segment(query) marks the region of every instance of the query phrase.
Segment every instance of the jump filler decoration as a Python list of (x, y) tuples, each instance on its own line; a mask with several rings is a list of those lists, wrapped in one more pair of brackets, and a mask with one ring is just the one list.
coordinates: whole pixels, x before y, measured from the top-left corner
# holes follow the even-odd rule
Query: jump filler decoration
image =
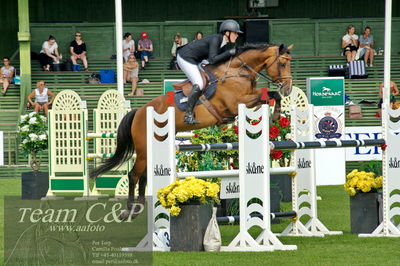
[[(343, 77), (320, 77), (316, 78), (307, 78), (307, 92), (310, 103), (314, 105), (314, 109), (313, 113), (314, 117), (313, 126), (315, 140), (327, 141), (332, 140), (338, 140), (343, 139), (345, 135), (344, 94), (344, 81)], [(330, 149), (328, 150), (316, 150), (316, 179), (317, 185), (334, 185), (343, 184), (344, 181), (342, 177), (345, 176), (345, 149)], [(326, 169), (333, 169), (327, 173)]]
[(315, 129), (316, 134), (315, 135), (315, 139), (328, 139), (326, 140), (335, 139), (340, 139), (344, 135), (343, 128), (343, 122), (340, 117), (343, 117), (343, 113), (338, 109), (336, 111), (334, 107), (332, 110), (319, 110), (322, 111), (320, 114), (315, 114), (316, 123), (315, 124), (316, 128)]

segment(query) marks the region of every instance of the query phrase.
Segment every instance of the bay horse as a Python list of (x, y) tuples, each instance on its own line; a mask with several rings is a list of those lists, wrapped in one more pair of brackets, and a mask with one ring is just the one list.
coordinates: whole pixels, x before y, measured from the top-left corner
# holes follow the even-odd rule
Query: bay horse
[[(290, 65), (290, 51), (294, 45), (288, 47), (283, 45), (277, 46), (266, 44), (248, 44), (238, 48), (238, 53), (226, 62), (215, 65), (207, 65), (206, 67), (218, 80), (216, 92), (209, 100), (216, 110), (223, 118), (232, 119), (238, 115), (238, 104), (243, 103), (249, 108), (262, 104), (262, 91), (256, 89), (256, 80), (261, 77), (265, 78), (278, 85), (281, 95), (287, 96), (291, 92), (292, 80)], [(129, 217), (134, 200), (135, 185), (139, 182), (139, 194), (138, 201), (144, 204), (145, 189), (147, 181), (146, 126), (146, 108), (151, 105), (157, 113), (165, 113), (170, 106), (175, 107), (176, 132), (186, 131), (203, 128), (219, 124), (220, 121), (207, 110), (204, 105), (197, 105), (194, 110), (196, 119), (200, 121), (200, 124), (191, 125), (183, 123), (184, 117), (184, 112), (178, 109), (173, 101), (167, 101), (168, 95), (163, 95), (155, 98), (145, 105), (128, 113), (122, 120), (118, 128), (117, 137), (117, 146), (113, 157), (108, 159), (91, 173), (91, 177), (95, 178), (101, 174), (114, 168), (131, 159), (136, 150), (136, 158), (133, 169), (129, 172), (129, 188), (127, 208), (121, 215), (121, 220)], [(273, 115), (273, 121), (280, 118), (280, 98), (279, 93), (268, 92), (269, 97), (275, 98), (275, 111)], [(259, 73), (264, 67), (269, 77)]]

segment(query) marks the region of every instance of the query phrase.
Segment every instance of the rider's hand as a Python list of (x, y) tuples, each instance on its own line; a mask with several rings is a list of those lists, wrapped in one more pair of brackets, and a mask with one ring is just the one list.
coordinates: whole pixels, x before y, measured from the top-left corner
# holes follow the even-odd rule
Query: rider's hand
[(233, 48), (229, 50), (230, 55), (232, 55), (232, 56), (236, 54), (236, 48)]

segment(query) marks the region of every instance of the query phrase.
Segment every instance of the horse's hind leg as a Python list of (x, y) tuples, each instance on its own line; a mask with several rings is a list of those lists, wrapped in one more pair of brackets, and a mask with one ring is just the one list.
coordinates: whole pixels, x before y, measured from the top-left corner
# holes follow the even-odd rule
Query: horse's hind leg
[(138, 202), (142, 204), (146, 203), (145, 202), (145, 191), (147, 183), (147, 171), (145, 170), (139, 180), (139, 191)]
[[(132, 208), (134, 204), (134, 196), (136, 184), (139, 182), (141, 176), (145, 174), (146, 166), (146, 160), (142, 160), (139, 158), (137, 158), (134, 166), (132, 170), (128, 173), (129, 185), (127, 206), (126, 210), (121, 213), (120, 218), (121, 220), (125, 220), (129, 218), (129, 216), (132, 216), (132, 218), (136, 217), (138, 215), (137, 210), (141, 209), (140, 206), (136, 206), (132, 211)], [(142, 195), (141, 195), (141, 190), (139, 185), (139, 203), (144, 204), (144, 191)], [(144, 187), (145, 185), (147, 183), (144, 183)]]

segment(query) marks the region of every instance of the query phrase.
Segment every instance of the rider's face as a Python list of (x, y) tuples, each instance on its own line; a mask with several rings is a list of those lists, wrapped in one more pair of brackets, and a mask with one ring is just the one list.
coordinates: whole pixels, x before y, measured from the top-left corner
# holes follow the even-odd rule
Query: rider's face
[[(238, 37), (238, 33), (234, 32), (227, 32), (225, 36), (226, 36), (227, 40), (229, 41), (229, 38), (230, 40), (231, 43), (235, 43)], [(229, 33), (230, 35), (230, 39), (229, 37)]]

